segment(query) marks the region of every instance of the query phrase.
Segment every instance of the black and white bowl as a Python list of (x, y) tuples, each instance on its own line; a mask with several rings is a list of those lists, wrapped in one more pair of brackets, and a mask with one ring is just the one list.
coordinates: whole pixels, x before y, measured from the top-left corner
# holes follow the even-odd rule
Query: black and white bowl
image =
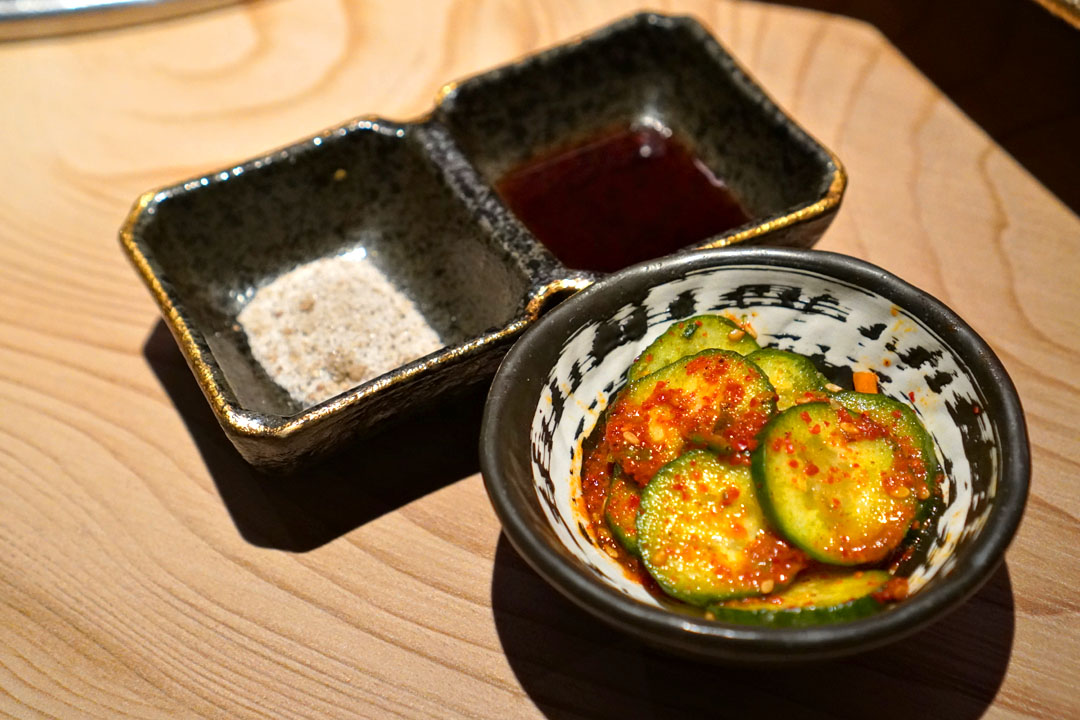
[[(747, 248), (700, 251), (636, 266), (610, 276), (560, 305), (525, 334), (501, 365), (488, 398), (481, 438), (481, 467), (487, 491), (510, 541), (535, 570), (563, 593), (602, 620), (660, 647), (701, 658), (774, 662), (836, 656), (880, 646), (921, 628), (971, 596), (995, 570), (1020, 521), (1029, 488), (1030, 454), (1021, 406), (1012, 382), (991, 349), (968, 325), (936, 299), (881, 269), (854, 258), (821, 251)], [(579, 508), (582, 444), (623, 382), (623, 374), (636, 355), (674, 321), (705, 312), (730, 310), (751, 316), (760, 343), (809, 355), (836, 381), (856, 370), (875, 370), (883, 393), (909, 401), (933, 436), (946, 474), (946, 507), (930, 531), (933, 538), (899, 568), (909, 580), (910, 597), (871, 618), (808, 628), (758, 628), (707, 620), (701, 612), (655, 598), (598, 547)]]

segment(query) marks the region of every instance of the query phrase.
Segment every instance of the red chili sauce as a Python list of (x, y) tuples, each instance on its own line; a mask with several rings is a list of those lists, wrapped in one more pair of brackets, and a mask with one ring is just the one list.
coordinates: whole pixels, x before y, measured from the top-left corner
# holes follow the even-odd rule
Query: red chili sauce
[[(765, 406), (772, 398), (772, 390), (766, 395), (746, 397), (746, 383), (754, 380), (752, 376), (743, 377), (744, 367), (716, 355), (695, 358), (684, 367), (688, 377), (699, 376), (719, 392), (715, 395), (704, 392), (695, 394), (659, 381), (649, 396), (639, 402), (629, 398), (617, 400), (609, 414), (604, 439), (605, 446), (620, 463), (623, 471), (643, 486), (662, 466), (687, 450), (711, 445), (722, 449), (733, 464), (749, 464), (749, 452), (757, 446), (756, 436), (769, 418)], [(660, 428), (666, 431), (662, 438), (653, 438), (652, 433)], [(672, 441), (671, 436), (684, 438), (681, 444)]]
[[(645, 435), (649, 408), (663, 407), (669, 423), (687, 437), (695, 435), (704, 426), (717, 423), (717, 416), (713, 414), (705, 424), (698, 413), (688, 412), (686, 406), (692, 405), (681, 391), (666, 388), (662, 382), (637, 413), (614, 413), (606, 426), (600, 425), (587, 442), (581, 478), (582, 497), (592, 533), (606, 553), (617, 560), (631, 576), (637, 578), (650, 592), (663, 596), (662, 591), (637, 558), (627, 552), (608, 530), (604, 520), (604, 506), (612, 480), (613, 448), (621, 444), (625, 433)], [(838, 430), (848, 442), (888, 437), (896, 444), (893, 468), (882, 476), (883, 485), (888, 493), (913, 493), (920, 499), (940, 490), (941, 475), (930, 479), (918, 450), (906, 438), (898, 437), (868, 415), (839, 408), (837, 412)], [(720, 456), (735, 465), (749, 462), (749, 453), (757, 444), (755, 436), (767, 420), (755, 404), (754, 411), (724, 429), (726, 435), (737, 427), (738, 432), (729, 437), (732, 453)], [(767, 559), (774, 563), (784, 580), (804, 568), (812, 569), (819, 565), (794, 548), (783, 546)], [(637, 462), (624, 462), (627, 476), (641, 488), (665, 461), (653, 449)], [(900, 537), (882, 537), (846, 549), (845, 556), (865, 555), (866, 562), (882, 560), (881, 548), (897, 546)], [(875, 597), (884, 602), (901, 600), (907, 595), (907, 579), (894, 577)], [(903, 535), (915, 512), (912, 507), (896, 524)], [(789, 436), (773, 442), (789, 446), (773, 448), (793, 453), (796, 449)], [(912, 552), (908, 546), (891, 563), (895, 567)], [(810, 476), (820, 470), (811, 464), (803, 470)], [(802, 412), (803, 422), (811, 422), (810, 414)], [(705, 444), (688, 442), (688, 448)], [(818, 397), (807, 397), (808, 402), (818, 401)], [(708, 365), (707, 371), (715, 373), (717, 369)]]
[(647, 127), (603, 133), (577, 145), (547, 153), (507, 173), (496, 185), (497, 192), (515, 215), (562, 262), (571, 268), (608, 272), (679, 250), (746, 223), (751, 217), (728, 188), (685, 144), (667, 132)]
[[(825, 429), (815, 422), (809, 429), (810, 434), (828, 436), (827, 442), (834, 445), (883, 438), (888, 440), (894, 449), (893, 466), (881, 475), (882, 488), (891, 496), (899, 499), (914, 495), (921, 501), (929, 497), (932, 478), (927, 477), (927, 469), (918, 450), (906, 436), (891, 431), (889, 427), (876, 421), (867, 414), (851, 412), (840, 406), (836, 411), (837, 426), (831, 429), (828, 421), (824, 421)], [(887, 558), (900, 543), (914, 519), (917, 508), (913, 504), (896, 507), (888, 521), (875, 535), (854, 537), (844, 536), (838, 551), (845, 559), (860, 563), (875, 563)], [(795, 447), (789, 433), (773, 442), (772, 450), (795, 454), (801, 448)], [(842, 470), (837, 477), (830, 473), (823, 481), (830, 485), (847, 481), (851, 472)], [(809, 477), (817, 476), (823, 470), (808, 461), (801, 470)], [(807, 426), (813, 422), (808, 412), (803, 411), (799, 417)], [(840, 509), (840, 499), (832, 498), (832, 509)], [(797, 470), (800, 464), (792, 458), (788, 465)], [(893, 416), (898, 420), (902, 417), (897, 410)]]

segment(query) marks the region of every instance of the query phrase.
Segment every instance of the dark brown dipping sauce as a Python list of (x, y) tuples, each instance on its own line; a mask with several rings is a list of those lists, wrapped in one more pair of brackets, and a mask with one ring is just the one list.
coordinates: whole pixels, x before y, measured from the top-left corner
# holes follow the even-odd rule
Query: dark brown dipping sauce
[(665, 255), (747, 222), (750, 217), (727, 187), (681, 141), (651, 127), (604, 134), (570, 149), (561, 149), (510, 171), (496, 184), (497, 193), (525, 225), (562, 263), (577, 270), (613, 271), (635, 263)]

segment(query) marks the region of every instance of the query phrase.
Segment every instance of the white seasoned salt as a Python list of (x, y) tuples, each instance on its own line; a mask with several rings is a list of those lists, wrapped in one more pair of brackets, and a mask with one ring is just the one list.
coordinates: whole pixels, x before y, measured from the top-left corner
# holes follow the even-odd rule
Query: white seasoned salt
[(257, 290), (237, 318), (247, 336), (252, 355), (274, 381), (305, 407), (314, 405), (406, 363), (440, 349), (444, 345), (411, 300), (397, 289), (361, 251), (318, 260), (295, 268)]

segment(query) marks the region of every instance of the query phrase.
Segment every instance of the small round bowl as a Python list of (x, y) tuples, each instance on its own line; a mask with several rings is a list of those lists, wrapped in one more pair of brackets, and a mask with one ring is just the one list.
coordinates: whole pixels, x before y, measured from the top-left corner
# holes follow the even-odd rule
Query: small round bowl
[[(503, 361), (491, 388), (482, 426), (480, 464), (487, 491), (511, 543), (542, 577), (594, 616), (655, 646), (701, 659), (770, 663), (825, 658), (866, 650), (896, 640), (934, 621), (972, 595), (994, 572), (1020, 521), (1028, 492), (1030, 457), (1025, 423), (1014, 385), (990, 348), (968, 325), (936, 299), (875, 266), (850, 257), (821, 251), (748, 248), (699, 251), (633, 267), (609, 276), (555, 308), (517, 342)], [(708, 620), (701, 611), (651, 596), (598, 547), (579, 503), (582, 444), (617, 391), (633, 358), (674, 321), (706, 312), (728, 310), (749, 316), (762, 344), (806, 354), (837, 376), (854, 370), (875, 370), (883, 393), (910, 402), (934, 438), (947, 478), (946, 506), (917, 552), (902, 563), (897, 573), (909, 577), (910, 597), (866, 619), (802, 628), (753, 627)]]

